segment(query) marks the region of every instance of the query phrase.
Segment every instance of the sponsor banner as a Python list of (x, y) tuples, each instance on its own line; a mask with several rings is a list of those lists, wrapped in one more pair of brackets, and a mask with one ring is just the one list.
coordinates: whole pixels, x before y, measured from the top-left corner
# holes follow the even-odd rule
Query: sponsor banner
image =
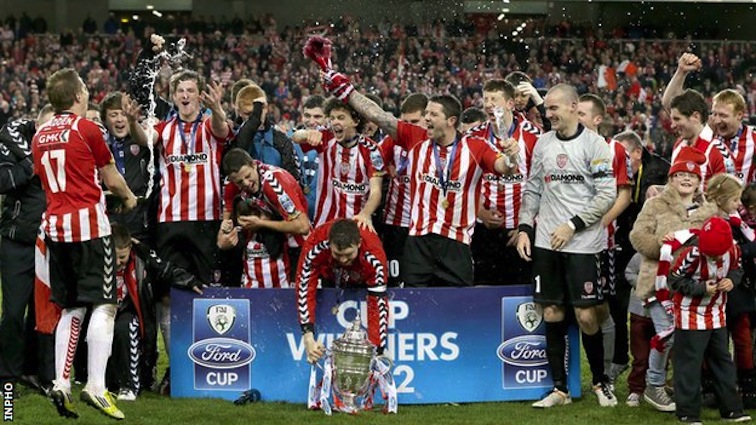
[[(540, 309), (532, 302), (530, 286), (508, 286), (504, 287), (391, 289), (388, 353), (394, 361), (393, 376), (396, 383), (400, 403), (408, 404), (538, 399), (553, 387), (546, 362), (544, 326)], [(310, 367), (305, 358), (300, 328), (297, 321), (295, 290), (291, 289), (206, 288), (202, 298), (185, 291), (172, 290), (171, 364), (172, 396), (235, 399), (246, 389), (257, 388), (265, 401), (306, 402)], [(316, 337), (329, 347), (359, 311), (366, 324), (365, 290), (320, 289), (318, 293)], [(573, 397), (580, 397), (579, 355), (568, 356), (569, 388)], [(578, 333), (574, 328), (570, 330), (569, 347), (579, 347)]]

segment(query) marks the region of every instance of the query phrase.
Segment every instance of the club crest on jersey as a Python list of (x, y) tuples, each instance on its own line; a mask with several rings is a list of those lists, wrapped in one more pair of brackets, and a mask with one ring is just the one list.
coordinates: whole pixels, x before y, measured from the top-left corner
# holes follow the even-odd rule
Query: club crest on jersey
[(135, 144), (131, 144), (133, 145), (130, 145), (130, 151), (132, 155), (132, 156), (136, 156), (139, 154), (140, 150), (140, 146)]
[(208, 308), (207, 317), (209, 324), (214, 331), (220, 335), (227, 333), (232, 328), (236, 318), (236, 309), (230, 305), (223, 304), (219, 305), (214, 305)]
[(521, 327), (528, 332), (532, 333), (541, 323), (543, 319), (542, 315), (534, 302), (526, 302), (517, 306), (516, 315), (517, 320)]
[(294, 214), (294, 213), (296, 209), (294, 204), (290, 197), (285, 193), (283, 194), (278, 196), (278, 199), (282, 207), (286, 213), (290, 215)]
[(593, 282), (587, 281), (584, 284), (584, 292), (588, 295), (589, 295), (593, 292), (594, 288), (594, 286)]
[(556, 161), (559, 168), (564, 168), (567, 164), (568, 160), (568, 156), (565, 154), (559, 154), (557, 157)]

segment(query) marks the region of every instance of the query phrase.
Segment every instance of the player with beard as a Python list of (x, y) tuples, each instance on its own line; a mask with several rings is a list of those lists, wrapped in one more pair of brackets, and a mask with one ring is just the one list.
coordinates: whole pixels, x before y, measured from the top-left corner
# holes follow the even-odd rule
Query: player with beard
[(304, 151), (317, 150), (319, 157), (319, 177), (314, 224), (319, 225), (337, 218), (354, 218), (359, 225), (375, 231), (372, 222), (372, 214), (378, 208), (381, 198), (381, 187), (384, 170), (383, 160), (378, 146), (370, 139), (361, 134), (363, 121), (355, 110), (332, 97), (325, 105), (325, 112), (330, 122), (330, 130), (298, 130), (291, 136), (294, 141), (301, 144)]
[(324, 88), (368, 120), (374, 122), (408, 152), (407, 175), (412, 176), (410, 180), (410, 198), (411, 210), (410, 229), (404, 252), (405, 267), (402, 271), (403, 280), (407, 286), (469, 286), (473, 284), (473, 265), (469, 246), (476, 216), (483, 172), (510, 173), (516, 165), (517, 146), (513, 143), (503, 142), (504, 154), (499, 154), (482, 139), (460, 134), (457, 130), (462, 109), (460, 101), (449, 95), (431, 96), (425, 110), (424, 118), (427, 128), (419, 127), (398, 119), (355, 90), (348, 77), (325, 66)]
[(483, 88), (483, 98), (487, 121), (484, 125), (469, 133), (487, 141), (495, 150), (502, 140), (511, 140), (519, 146), (518, 161), (518, 172), (511, 175), (502, 176), (492, 173), (484, 173), (478, 215), (478, 220), (471, 246), (475, 267), (475, 283), (480, 285), (527, 284), (531, 279), (531, 269), (529, 263), (520, 258), (515, 248), (523, 185), (530, 169), (533, 150), (540, 132), (536, 126), (514, 111), (515, 88), (507, 81), (500, 79), (493, 79), (485, 82)]

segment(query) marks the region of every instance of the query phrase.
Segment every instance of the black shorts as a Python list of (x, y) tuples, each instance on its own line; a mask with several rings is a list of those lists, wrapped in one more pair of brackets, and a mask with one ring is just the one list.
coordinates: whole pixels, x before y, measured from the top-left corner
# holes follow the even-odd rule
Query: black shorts
[(527, 262), (520, 257), (514, 246), (507, 246), (511, 229), (490, 229), (481, 223), (477, 223), (472, 237), (471, 248), (474, 261), (474, 271), (475, 285), (526, 285), (530, 283), (532, 275), (531, 262)]
[(383, 243), (387, 258), (387, 262), (389, 270), (388, 277), (389, 286), (393, 287), (397, 287), (402, 285), (401, 271), (403, 267), (404, 259), (404, 249), (409, 232), (409, 228), (405, 227), (390, 225), (385, 225), (383, 236)]
[(469, 245), (437, 234), (429, 234), (421, 236), (409, 236), (405, 244), (403, 269), (401, 271), (405, 287), (434, 287), (445, 286), (456, 287), (473, 285), (473, 266), (472, 257)]
[[(184, 269), (198, 278), (202, 283), (207, 284), (219, 283), (222, 279), (221, 272), (221, 266), (216, 243), (218, 231), (220, 227), (220, 221), (196, 221), (192, 222), (159, 223), (157, 227), (157, 253), (160, 258)], [(156, 300), (167, 293), (170, 288), (160, 287), (153, 287)]]
[(81, 242), (56, 242), (47, 237), (45, 241), (48, 250), (50, 281), (52, 296), (52, 301), (64, 308), (70, 308), (90, 305), (107, 304), (116, 304), (115, 255), (115, 250), (112, 238), (110, 236)]
[(543, 305), (549, 305), (581, 307), (595, 306), (603, 303), (603, 296), (600, 286), (601, 258), (600, 254), (585, 254), (565, 253), (539, 248), (533, 248), (533, 276), (535, 287), (533, 301)]

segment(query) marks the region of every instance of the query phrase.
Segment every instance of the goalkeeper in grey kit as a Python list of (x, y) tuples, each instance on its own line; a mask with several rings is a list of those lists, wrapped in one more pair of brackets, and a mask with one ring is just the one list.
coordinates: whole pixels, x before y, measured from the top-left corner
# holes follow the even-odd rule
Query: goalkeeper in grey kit
[(571, 403), (566, 383), (565, 361), (567, 324), (565, 320), (565, 308), (572, 305), (579, 326), (585, 335), (584, 345), (593, 376), (593, 390), (602, 406), (615, 406), (617, 401), (610, 387), (608, 378), (604, 373), (602, 335), (594, 307), (602, 303), (600, 254), (602, 249), (602, 236), (601, 217), (611, 208), (616, 196), (616, 187), (612, 169), (611, 151), (602, 137), (579, 124), (577, 113), (578, 96), (574, 87), (560, 84), (549, 90), (545, 102), (547, 116), (552, 124), (552, 131), (540, 136), (533, 153), (531, 173), (524, 186), (517, 249), (522, 258), (533, 263), (535, 291), (533, 300), (543, 306), (546, 325), (547, 357), (555, 389), (532, 407), (545, 408)]

